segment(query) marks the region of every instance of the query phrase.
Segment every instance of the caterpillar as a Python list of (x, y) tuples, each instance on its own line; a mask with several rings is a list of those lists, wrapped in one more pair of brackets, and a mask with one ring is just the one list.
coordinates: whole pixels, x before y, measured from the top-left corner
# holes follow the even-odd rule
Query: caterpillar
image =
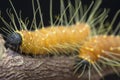
[[(12, 22), (12, 25), (7, 23), (1, 16), (1, 19), (7, 26), (9, 30), (3, 29), (9, 33), (8, 37), (7, 35), (6, 45), (9, 47), (13, 49), (14, 47), (16, 50), (16, 47), (20, 49), (23, 53), (30, 54), (47, 54), (51, 53), (53, 54), (58, 53), (56, 54), (63, 53), (70, 53), (78, 50), (78, 48), (83, 40), (90, 34), (90, 28), (88, 24), (86, 23), (84, 23), (86, 13), (80, 20), (79, 17), (75, 15), (78, 15), (76, 14), (82, 11), (79, 11), (81, 4), (77, 4), (77, 2), (76, 1), (76, 5), (80, 6), (75, 8), (77, 9), (72, 9), (76, 12), (68, 14), (71, 15), (70, 19), (67, 23), (67, 20), (66, 23), (63, 23), (64, 19), (66, 20), (66, 14), (65, 12), (72, 7), (70, 0), (68, 6), (65, 8), (64, 9), (63, 1), (61, 1), (61, 9), (64, 11), (61, 11), (61, 17), (60, 19), (55, 21), (55, 23), (53, 23), (53, 19), (51, 17), (51, 26), (53, 27), (45, 28), (44, 26), (40, 7), (39, 1), (37, 0), (38, 7), (36, 10), (34, 7), (34, 1), (32, 1), (33, 9), (33, 21), (30, 28), (35, 28), (35, 30), (33, 31), (27, 29), (27, 27), (28, 23), (23, 22), (23, 20), (18, 16), (16, 11), (11, 1), (10, 2), (10, 3), (12, 6), (14, 12), (19, 24), (20, 28), (20, 30), (18, 30), (15, 21), (16, 23), (14, 16), (10, 10), (7, 11), (8, 15), (10, 18)], [(41, 29), (37, 28), (40, 26), (40, 23), (37, 27), (36, 20), (36, 15), (38, 12), (41, 19), (42, 28)], [(92, 23), (89, 23), (90, 20), (91, 22), (91, 16), (88, 20), (88, 22), (92, 27)], [(51, 4), (52, 6), (52, 2), (51, 0), (50, 10), (52, 9)], [(74, 24), (72, 26), (73, 21), (76, 20)], [(90, 5), (92, 8), (93, 3), (92, 1), (92, 4)], [(94, 9), (92, 13), (95, 14), (95, 13)], [(50, 13), (50, 18), (52, 14), (53, 13)], [(100, 17), (102, 16), (99, 17), (100, 19), (105, 16)], [(13, 28), (10, 28), (10, 26), (13, 26)], [(62, 26), (56, 26), (59, 25), (59, 24)], [(33, 39), (37, 39), (36, 41)], [(58, 25), (55, 26), (55, 24), (56, 24)], [(99, 2), (98, 6), (100, 4)], [(105, 14), (105, 12), (102, 13)], [(63, 25), (67, 24), (66, 25), (66, 26)], [(76, 21), (78, 20), (79, 22)], [(68, 25), (69, 24), (70, 24), (72, 25)], [(89, 12), (89, 9), (88, 10)], [(82, 36), (79, 36), (80, 35)]]
[[(36, 31), (29, 31), (28, 33), (28, 30), (15, 31), (15, 32), (9, 35), (7, 36), (9, 36), (7, 40), (8, 43), (9, 41), (11, 45), (16, 45), (16, 38), (18, 40), (17, 43), (19, 40), (18, 46), (20, 43), (20, 50), (25, 53), (28, 54), (32, 53), (36, 55), (39, 54), (43, 54), (54, 53), (52, 54), (59, 53), (57, 54), (61, 53), (65, 53), (65, 54), (75, 51), (76, 48), (76, 51), (79, 46), (80, 46), (80, 42), (81, 42), (89, 35), (90, 31), (89, 26), (86, 24), (82, 24), (83, 23), (79, 24), (73, 25), (69, 27), (56, 26), (58, 27), (50, 27), (34, 30)], [(13, 41), (13, 37), (14, 39), (15, 41)], [(83, 36), (78, 36), (81, 35)], [(37, 39), (38, 37), (38, 41)], [(28, 41), (29, 39), (29, 43)]]
[[(23, 21), (21, 18), (21, 14), (19, 17), (11, 1), (10, 2), (11, 5), (15, 14), (15, 16), (12, 14), (11, 10), (8, 10), (7, 12), (12, 22), (12, 24), (8, 24), (1, 16), (1, 19), (5, 24), (9, 30), (3, 29), (8, 32), (9, 36), (8, 34), (6, 41), (6, 46), (7, 46), (13, 49), (19, 48), (21, 52), (28, 54), (47, 54), (51, 53), (53, 54), (58, 53), (56, 54), (63, 53), (70, 53), (76, 51), (78, 51), (78, 49), (84, 39), (86, 39), (90, 34), (90, 29), (94, 29), (93, 24), (100, 24), (100, 20), (104, 19), (104, 15), (105, 15), (107, 11), (106, 10), (98, 17), (92, 20), (92, 19), (98, 8), (101, 2), (102, 1), (99, 1), (94, 4), (98, 6), (95, 8), (97, 9), (89, 11), (93, 6), (94, 2), (91, 3), (89, 8), (86, 11), (84, 15), (78, 16), (78, 13), (82, 13), (83, 15), (83, 11), (80, 10), (81, 6), (81, 1), (78, 5), (79, 1), (76, 1), (76, 5), (79, 6), (74, 9), (70, 9), (73, 7), (70, 1), (68, 2), (68, 6), (65, 8), (64, 9), (63, 1), (59, 1), (61, 2), (61, 18), (60, 18), (53, 23), (53, 19), (51, 17), (51, 26), (53, 27), (49, 27), (45, 28), (43, 22), (39, 1), (37, 0), (38, 8), (36, 9), (35, 10), (34, 1), (32, 1), (33, 9), (33, 21), (30, 28), (35, 28), (35, 30), (28, 30), (27, 27), (28, 23)], [(70, 20), (68, 21), (66, 21), (66, 13), (65, 13), (69, 8), (69, 11), (75, 11), (75, 13), (70, 13)], [(41, 23), (37, 26), (36, 19), (36, 14), (39, 13)], [(17, 19), (19, 24), (20, 30), (18, 30), (15, 22), (15, 18), (16, 16)], [(90, 16), (86, 21), (86, 17), (85, 17), (90, 11), (93, 16)], [(52, 2), (51, 0), (50, 10), (52, 9), (51, 4), (52, 6)], [(52, 15), (51, 10), (50, 12), (50, 18)], [(41, 24), (42, 29), (37, 28), (40, 27), (40, 24)], [(94, 21), (97, 20), (96, 22)], [(34, 40), (37, 39), (36, 41)], [(64, 22), (65, 20), (65, 24)], [(75, 20), (75, 24), (74, 22)], [(85, 23), (86, 22), (88, 23)], [(64, 26), (65, 25), (67, 26)]]
[[(51, 0), (50, 5), (50, 22), (51, 26), (45, 27), (44, 26), (39, 0), (37, 0), (38, 9), (37, 7), (35, 10), (34, 1), (35, 0), (32, 0), (33, 12), (33, 22), (32, 20), (29, 31), (28, 27), (30, 23), (26, 21), (22, 21), (24, 20), (17, 13), (11, 1), (10, 2), (14, 12), (14, 15), (11, 10), (7, 10), (8, 15), (11, 20), (12, 23), (9, 24), (1, 15), (0, 17), (1, 19), (7, 27), (7, 29), (3, 28), (1, 29), (7, 33), (7, 36), (5, 36), (6, 40), (6, 45), (11, 48), (15, 49), (19, 48), (21, 52), (23, 52), (26, 54), (40, 55), (49, 54), (58, 54), (62, 53), (67, 54), (77, 51), (78, 52), (77, 57), (78, 57), (80, 61), (76, 63), (74, 73), (75, 71), (76, 75), (79, 70), (83, 70), (82, 71), (78, 77), (80, 78), (83, 74), (84, 73), (86, 68), (89, 68), (88, 72), (89, 74), (88, 79), (90, 80), (91, 76), (90, 71), (92, 66), (95, 69), (102, 78), (102, 73), (98, 70), (102, 68), (98, 64), (107, 65), (113, 68), (118, 67), (120, 66), (119, 57), (119, 53), (120, 53), (119, 49), (120, 43), (119, 44), (120, 37), (115, 35), (118, 31), (120, 27), (119, 28), (119, 23), (116, 29), (112, 32), (112, 28), (115, 21), (120, 12), (120, 11), (117, 12), (110, 25), (106, 27), (104, 23), (107, 18), (108, 18), (108, 14), (109, 10), (105, 9), (103, 11), (99, 11), (99, 8), (102, 2), (102, 0), (92, 1), (90, 5), (87, 8), (82, 5), (81, 1), (77, 0), (75, 0), (75, 8), (69, 0), (68, 4), (65, 8), (63, 1), (64, 0), (60, 0), (61, 6), (60, 13), (60, 17), (59, 17), (54, 21), (52, 17), (52, 0)], [(38, 12), (40, 19), (38, 22), (42, 22), (38, 25), (37, 25), (37, 21), (36, 17)], [(18, 26), (16, 22), (18, 22), (19, 26)], [(32, 30), (33, 27), (36, 30)], [(68, 18), (67, 14), (68, 15), (70, 16)], [(20, 27), (20, 29), (16, 28)], [(114, 36), (109, 36), (112, 35)], [(119, 43), (114, 43), (117, 42)]]
[[(54, 54), (65, 53), (70, 53), (76, 50), (77, 52), (79, 45), (80, 47), (80, 42), (82, 42), (90, 33), (90, 28), (88, 24), (84, 23), (77, 23), (73, 25), (65, 26), (61, 24), (61, 26), (57, 26), (51, 25), (53, 27), (49, 27), (45, 28), (43, 25), (43, 21), (42, 24), (42, 28), (40, 29), (38, 29), (35, 18), (37, 11), (38, 11), (41, 17), (41, 11), (39, 1), (37, 0), (38, 5), (38, 9), (36, 10), (33, 8), (34, 17), (33, 20), (33, 24), (31, 24), (31, 28), (34, 27), (35, 27), (35, 30), (29, 30), (27, 29), (27, 25), (24, 23), (22, 19), (19, 19), (19, 15), (18, 17), (16, 10), (10, 0), (10, 2), (12, 6), (15, 13), (16, 17), (18, 20), (19, 25), (21, 29), (19, 30), (18, 30), (15, 22), (16, 22), (13, 15), (12, 15), (11, 11), (9, 11), (7, 12), (9, 16), (13, 23), (14, 28), (9, 28), (12, 25), (7, 24), (7, 23), (1, 16), (1, 20), (9, 27), (7, 28), (11, 30), (12, 31), (4, 30), (8, 31), (9, 35), (7, 36), (6, 45), (11, 48), (13, 49), (17, 47), (24, 53), (27, 54), (36, 54), (34, 55), (41, 54), (50, 54), (48, 53)], [(59, 23), (61, 23), (62, 18), (62, 16), (58, 22)], [(33, 2), (33, 6), (34, 8), (34, 1), (31, 2)], [(63, 4), (63, 1), (61, 1), (61, 4)], [(70, 18), (74, 18), (74, 15), (73, 17)], [(71, 23), (71, 22), (72, 21), (68, 22)], [(53, 23), (54, 22), (50, 23), (53, 24)], [(65, 12), (64, 10), (63, 12)], [(41, 20), (42, 21), (42, 17)], [(70, 3), (69, 4), (70, 6)], [(77, 14), (77, 11), (76, 12)], [(79, 36), (80, 35), (82, 36)]]

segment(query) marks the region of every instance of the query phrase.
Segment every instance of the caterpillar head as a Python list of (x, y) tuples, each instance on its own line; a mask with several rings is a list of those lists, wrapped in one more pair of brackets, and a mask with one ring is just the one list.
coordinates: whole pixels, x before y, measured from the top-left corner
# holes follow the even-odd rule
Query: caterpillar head
[(19, 46), (20, 46), (22, 42), (22, 38), (20, 34), (16, 32), (14, 32), (12, 33), (7, 36), (5, 46), (10, 48), (14, 50), (17, 48), (19, 48)]

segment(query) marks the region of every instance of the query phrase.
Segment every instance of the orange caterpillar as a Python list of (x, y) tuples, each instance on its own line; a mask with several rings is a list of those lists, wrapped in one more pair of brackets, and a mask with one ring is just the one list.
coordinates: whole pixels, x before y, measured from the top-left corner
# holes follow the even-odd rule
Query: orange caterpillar
[[(52, 53), (54, 54), (59, 53), (57, 54), (62, 53), (66, 53), (66, 54), (70, 52), (72, 52), (76, 50), (77, 50), (80, 45), (80, 44), (90, 33), (90, 27), (86, 24), (81, 23), (81, 25), (79, 22), (78, 24), (67, 27), (62, 26), (50, 27), (39, 29), (38, 29), (34, 31), (30, 31), (24, 30), (20, 31), (16, 31), (13, 33), (19, 33), (22, 39), (22, 41), (20, 45), (20, 50), (25, 53), (27, 54), (31, 53), (38, 54), (45, 54)], [(9, 36), (7, 41), (10, 42), (12, 41), (10, 41), (11, 39), (9, 38), (14, 35), (12, 35), (10, 36)]]
[[(58, 19), (53, 23), (52, 16), (52, 11), (50, 11), (51, 25), (53, 27), (50, 27), (44, 28), (43, 20), (41, 16), (42, 16), (39, 1), (37, 0), (38, 8), (36, 9), (35, 10), (34, 1), (32, 0), (33, 8), (33, 21), (31, 25), (31, 28), (35, 28), (35, 30), (29, 30), (27, 29), (28, 23), (22, 21), (21, 16), (19, 17), (11, 1), (10, 2), (11, 5), (15, 14), (15, 16), (15, 17), (14, 16), (12, 12), (11, 11), (7, 11), (8, 15), (10, 18), (12, 22), (12, 24), (8, 24), (1, 16), (1, 19), (7, 26), (9, 30), (3, 29), (8, 32), (8, 36), (6, 38), (6, 46), (7, 46), (14, 49), (19, 48), (23, 53), (30, 54), (48, 54), (50, 53), (55, 54), (64, 53), (66, 54), (71, 53), (75, 51), (78, 51), (81, 44), (90, 34), (91, 32), (90, 30), (94, 28), (93, 24), (95, 23), (98, 24), (100, 23), (99, 19), (100, 20), (104, 19), (106, 12), (107, 11), (102, 12), (102, 17), (100, 14), (98, 18), (92, 19), (94, 16), (97, 10), (97, 9), (101, 3), (101, 1), (96, 2), (95, 5), (97, 5), (95, 10), (90, 11), (90, 9), (95, 6), (93, 6), (94, 2), (91, 3), (89, 8), (80, 16), (78, 16), (79, 14), (84, 12), (80, 10), (81, 6), (81, 1), (79, 5), (79, 0), (75, 2), (78, 7), (74, 8), (76, 9), (70, 8), (74, 6), (72, 6), (70, 1), (68, 2), (69, 4), (65, 9), (63, 4), (64, 4), (62, 0), (60, 0), (61, 4), (61, 17)], [(40, 17), (41, 23), (39, 24), (43, 24), (40, 26), (43, 28), (39, 29), (38, 27), (39, 27), (36, 22), (36, 15), (38, 12)], [(70, 13), (70, 19), (67, 23), (66, 18), (66, 12), (68, 9), (74, 11), (74, 13)], [(20, 28), (20, 30), (19, 31), (17, 27), (15, 22), (15, 18), (16, 17), (17, 18)], [(93, 16), (88, 17), (88, 19), (87, 21), (85, 16), (88, 14), (88, 10)], [(52, 2), (50, 2), (50, 10), (52, 10)], [(97, 22), (93, 22), (97, 20), (95, 19), (99, 20)], [(65, 23), (62, 22), (66, 21), (65, 22)], [(58, 26), (55, 25), (57, 24)], [(74, 22), (75, 20), (75, 24)], [(86, 22), (88, 23), (85, 23)], [(69, 25), (70, 24), (72, 25)], [(64, 25), (66, 26), (63, 26)]]
[[(21, 18), (21, 16), (19, 17), (11, 1), (10, 2), (11, 5), (15, 14), (15, 16), (14, 18), (14, 16), (12, 12), (11, 11), (7, 11), (8, 15), (10, 18), (12, 22), (12, 24), (8, 24), (1, 16), (1, 19), (7, 26), (9, 30), (3, 29), (8, 32), (8, 36), (6, 38), (6, 46), (13, 49), (20, 49), (20, 51), (26, 54), (31, 54), (35, 55), (42, 54), (57, 54), (61, 53), (66, 54), (72, 53), (78, 51), (81, 44), (83, 40), (84, 40), (89, 36), (91, 31), (90, 30), (91, 26), (87, 24), (91, 24), (92, 26), (92, 23), (90, 23), (89, 22), (91, 21), (91, 16), (90, 19), (88, 19), (88, 23), (87, 23), (86, 23), (83, 21), (87, 18), (85, 16), (86, 14), (82, 16), (82, 19), (80, 15), (80, 20), (78, 16), (76, 16), (79, 11), (81, 5), (76, 2), (76, 4), (80, 7), (76, 7), (76, 9), (73, 9), (74, 13), (70, 13), (70, 19), (67, 23), (66, 18), (66, 10), (71, 9), (72, 6), (70, 1), (69, 4), (65, 9), (63, 4), (64, 4), (62, 0), (60, 0), (61, 4), (61, 17), (58, 19), (53, 23), (52, 14), (52, 2), (50, 2), (50, 14), (51, 26), (46, 28), (44, 26), (40, 5), (38, 0), (37, 0), (38, 8), (36, 9), (35, 10), (34, 1), (32, 0), (33, 12), (33, 20), (30, 28), (35, 28), (35, 30), (29, 30), (27, 29), (28, 23), (24, 22)], [(36, 19), (36, 14), (39, 13), (40, 18), (41, 22), (40, 24), (38, 25), (37, 26)], [(20, 27), (20, 30), (18, 30), (18, 29), (15, 22), (16, 22), (15, 19), (16, 16), (17, 19)], [(93, 3), (93, 1), (91, 5), (90, 9), (92, 7)], [(98, 6), (99, 6), (100, 2), (97, 2)], [(76, 20), (76, 21), (74, 24), (73, 22)], [(65, 23), (62, 22), (65, 20)], [(42, 27), (40, 30), (39, 27)], [(93, 11), (95, 10), (92, 11), (95, 12), (97, 10)], [(100, 17), (101, 18), (105, 16)], [(41, 26), (38, 26), (40, 25), (41, 23)], [(103, 13), (105, 13), (104, 11)], [(94, 14), (96, 13), (92, 13)], [(89, 9), (88, 10), (89, 12)], [(70, 24), (72, 25), (69, 25)]]

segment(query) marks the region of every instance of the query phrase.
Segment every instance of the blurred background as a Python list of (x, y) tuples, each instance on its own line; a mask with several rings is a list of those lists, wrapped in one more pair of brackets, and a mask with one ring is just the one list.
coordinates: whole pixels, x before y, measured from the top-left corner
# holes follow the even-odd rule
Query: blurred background
[[(17, 12), (19, 12), (21, 9), (22, 13), (22, 18), (25, 19), (26, 17), (30, 17), (29, 18), (31, 21), (33, 17), (32, 11), (32, 7), (31, 4), (32, 6), (32, 1), (30, 0), (12, 0), (12, 2)], [(110, 10), (109, 17), (111, 21), (112, 19), (115, 14), (120, 8), (120, 0), (103, 0), (102, 5), (101, 4), (100, 8), (109, 8)], [(50, 0), (39, 0), (40, 2), (42, 12), (43, 16), (43, 21), (45, 25), (46, 26), (50, 24), (49, 9)], [(0, 0), (0, 10), (3, 17), (9, 21), (8, 17), (6, 13), (6, 9), (10, 9), (11, 7), (10, 2), (9, 4), (9, 0)], [(60, 7), (60, 3), (59, 0), (53, 0), (53, 14), (54, 18), (56, 16), (60, 13), (59, 9), (60, 9), (59, 5)], [(105, 80), (120, 80), (120, 76), (119, 78), (118, 76), (114, 74), (110, 74), (106, 76), (105, 75)], [(82, 0), (83, 4), (86, 4), (84, 5), (91, 4), (89, 3), (93, 0)], [(4, 26), (2, 22), (0, 20), (0, 27), (3, 27)], [(67, 1), (69, 0), (64, 0), (65, 5), (67, 5)], [(74, 6), (74, 0), (71, 0), (71, 1)], [(118, 18), (117, 22), (120, 21), (120, 18)]]
[[(32, 9), (31, 2), (33, 1), (29, 0), (11, 0), (15, 7), (15, 8), (17, 11), (18, 13), (21, 9), (22, 13), (22, 17), (24, 18), (29, 17), (29, 19), (32, 19), (33, 14), (32, 13)], [(104, 8), (109, 8), (110, 10), (109, 17), (111, 17), (111, 19), (119, 8), (120, 10), (120, 0), (103, 0), (102, 5), (99, 7)], [(49, 8), (50, 0), (39, 0), (40, 2), (41, 7), (43, 15), (44, 24), (47, 25), (49, 25), (50, 21), (49, 23), (50, 20), (49, 15)], [(0, 0), (0, 11), (2, 12), (2, 16), (6, 17), (7, 16), (6, 13), (6, 9), (10, 9), (11, 7), (10, 2), (9, 4), (9, 0)], [(59, 0), (53, 0), (53, 16), (57, 16), (60, 12), (59, 13), (60, 6), (59, 8), (60, 4)], [(89, 5), (92, 0), (82, 0), (83, 4), (88, 5)], [(64, 0), (64, 3), (67, 5), (68, 0)], [(74, 6), (74, 0), (70, 0), (72, 3)], [(0, 23), (1, 25), (1, 21)]]

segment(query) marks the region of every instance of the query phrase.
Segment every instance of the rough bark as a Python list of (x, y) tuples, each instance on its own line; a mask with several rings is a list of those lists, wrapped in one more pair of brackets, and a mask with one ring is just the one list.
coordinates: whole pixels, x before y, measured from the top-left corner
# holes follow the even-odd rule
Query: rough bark
[[(4, 41), (1, 36), (0, 39), (0, 58), (1, 56), (0, 61), (0, 80), (88, 80), (88, 78), (83, 76), (82, 78), (78, 78), (76, 74), (75, 76), (73, 73), (73, 67), (75, 63), (75, 58), (72, 56), (61, 56), (47, 57), (33, 58), (35, 57), (26, 56), (15, 52), (9, 49), (6, 50), (4, 47)], [(113, 72), (112, 70), (106, 70), (109, 68), (103, 68), (103, 76)], [(91, 79), (92, 80), (99, 80), (100, 78), (101, 77), (96, 74), (92, 74)]]

